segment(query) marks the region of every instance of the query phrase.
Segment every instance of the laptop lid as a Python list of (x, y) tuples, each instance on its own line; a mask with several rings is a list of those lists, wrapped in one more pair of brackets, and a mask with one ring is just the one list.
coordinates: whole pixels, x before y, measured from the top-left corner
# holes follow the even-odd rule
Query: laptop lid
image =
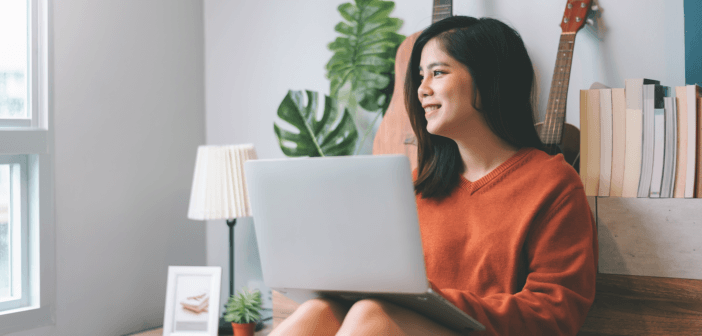
[(381, 155), (263, 160), (250, 160), (245, 163), (245, 173), (252, 210), (264, 281), (268, 287), (284, 292), (288, 289), (303, 289), (317, 291), (340, 291), (386, 293), (426, 293), (429, 288), (425, 267), (409, 160), (404, 155)]

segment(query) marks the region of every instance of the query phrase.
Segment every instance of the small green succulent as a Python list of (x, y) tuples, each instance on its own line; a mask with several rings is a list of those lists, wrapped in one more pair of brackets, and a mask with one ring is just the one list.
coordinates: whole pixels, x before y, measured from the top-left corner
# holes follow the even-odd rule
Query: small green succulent
[(261, 293), (257, 290), (251, 291), (245, 287), (235, 295), (231, 295), (226, 306), (226, 312), (224, 316), (225, 321), (241, 324), (255, 322), (260, 319), (262, 307)]

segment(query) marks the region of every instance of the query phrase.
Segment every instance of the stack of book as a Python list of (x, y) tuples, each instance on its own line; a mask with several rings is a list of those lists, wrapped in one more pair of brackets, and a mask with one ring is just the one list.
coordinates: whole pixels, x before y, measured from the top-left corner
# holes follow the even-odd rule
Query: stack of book
[(642, 79), (626, 79), (624, 88), (612, 88), (596, 83), (588, 90), (580, 90), (580, 124), (581, 132), (580, 155), (580, 174), (587, 196), (673, 198), (693, 198), (702, 197), (702, 122), (702, 88), (697, 85), (678, 86), (673, 88), (661, 85), (658, 80)]

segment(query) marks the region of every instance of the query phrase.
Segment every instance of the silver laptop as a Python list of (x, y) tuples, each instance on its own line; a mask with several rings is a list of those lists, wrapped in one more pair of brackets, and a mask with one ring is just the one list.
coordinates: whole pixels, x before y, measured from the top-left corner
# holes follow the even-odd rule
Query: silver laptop
[(402, 155), (381, 155), (265, 160), (253, 160), (245, 162), (245, 173), (252, 210), (264, 281), (266, 285), (299, 303), (311, 298), (328, 296), (351, 300), (367, 298), (380, 298), (412, 309), (456, 331), (485, 330), (480, 323), (431, 290), (426, 273), (409, 159)]

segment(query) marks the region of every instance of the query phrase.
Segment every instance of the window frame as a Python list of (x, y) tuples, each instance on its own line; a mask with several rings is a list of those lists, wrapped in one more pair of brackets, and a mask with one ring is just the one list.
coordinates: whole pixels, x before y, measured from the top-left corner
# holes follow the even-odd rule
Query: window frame
[[(23, 155), (2, 155), (0, 158), (0, 165), (8, 164), (10, 167), (10, 222), (11, 258), (10, 267), (12, 274), (12, 287), (11, 291), (19, 291), (21, 295), (18, 298), (0, 301), (0, 311), (22, 308), (28, 306), (30, 302), (31, 289), (29, 271), (29, 248), (30, 238), (28, 233), (27, 188), (28, 181), (27, 174), (27, 156)], [(15, 273), (19, 270), (19, 274)]]
[(8, 157), (18, 155), (26, 159), (26, 173), (25, 177), (27, 196), (26, 212), (27, 256), (28, 263), (27, 276), (30, 282), (28, 303), (25, 307), (0, 311), (0, 334), (8, 333), (55, 324), (56, 279), (54, 192), (54, 166), (53, 95), (52, 89), (53, 77), (53, 59), (52, 0), (28, 0), (29, 8), (28, 34), (30, 41), (28, 79), (28, 92), (27, 107), (32, 115), (31, 125), (23, 127), (16, 125), (8, 127), (0, 127), (0, 156)]

